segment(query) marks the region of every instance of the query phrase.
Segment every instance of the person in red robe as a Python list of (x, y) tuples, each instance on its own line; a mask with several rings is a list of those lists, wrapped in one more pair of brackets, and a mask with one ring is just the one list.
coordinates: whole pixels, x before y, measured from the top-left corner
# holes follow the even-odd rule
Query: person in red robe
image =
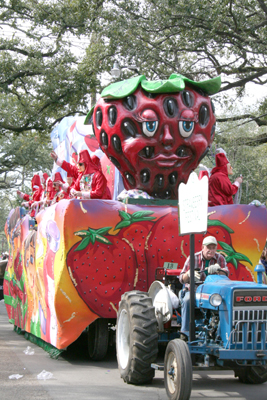
[[(101, 173), (103, 173), (102, 166), (100, 160), (100, 159), (97, 155), (93, 154), (91, 157), (92, 162), (98, 167), (99, 170), (100, 168)], [(111, 193), (109, 188), (107, 184), (106, 189), (106, 199), (112, 199)]]
[(71, 198), (70, 192), (71, 190), (74, 186), (75, 182), (79, 175), (79, 171), (77, 166), (60, 159), (55, 152), (56, 151), (52, 151), (50, 154), (53, 159), (57, 165), (67, 172), (67, 182), (63, 184), (60, 184), (60, 181), (59, 184), (61, 185), (61, 189)]
[(236, 194), (243, 180), (242, 177), (237, 177), (233, 185), (230, 180), (228, 176), (233, 174), (233, 170), (231, 165), (224, 153), (218, 153), (215, 158), (216, 160), (216, 167), (212, 169), (210, 178), (209, 179), (209, 206), (213, 206), (233, 204), (233, 200), (232, 196)]
[[(43, 189), (40, 176), (39, 174), (35, 174), (32, 179), (31, 182), (32, 190), (32, 194), (31, 196), (22, 192), (19, 190), (17, 191), (17, 195), (24, 200), (26, 200), (21, 205), (25, 207), (30, 209), (33, 204), (34, 203), (40, 201), (42, 196)], [(31, 211), (31, 217), (34, 217), (36, 213), (34, 207)]]
[(69, 199), (69, 195), (65, 192), (62, 190), (62, 186), (65, 183), (61, 176), (60, 172), (56, 172), (53, 179), (53, 187), (55, 191), (55, 194), (51, 202), (51, 206), (52, 205), (58, 202), (63, 199)]
[(42, 194), (39, 201), (34, 201), (31, 206), (32, 210), (34, 208), (36, 211), (36, 213), (40, 211), (44, 208), (44, 204), (46, 199), (46, 183), (49, 178), (48, 174), (46, 173), (42, 173), (42, 171), (41, 171), (37, 174), (40, 176), (41, 182), (43, 189)]
[(91, 158), (87, 150), (82, 150), (79, 154), (79, 159), (76, 167), (75, 166), (65, 161), (60, 160), (54, 151), (51, 153), (51, 157), (53, 158), (57, 165), (66, 171), (71, 176), (76, 180), (72, 185), (70, 192), (71, 196), (80, 198), (85, 199), (111, 199), (111, 195), (109, 190), (107, 186), (107, 181), (101, 169), (100, 161), (98, 157), (94, 157), (94, 162)]
[(88, 151), (83, 149), (79, 154), (78, 165), (79, 175), (71, 191), (71, 194), (76, 197), (79, 197), (83, 199), (110, 199), (110, 194), (107, 189), (107, 181), (100, 167), (92, 161)]
[(46, 194), (45, 205), (49, 205), (51, 200), (53, 200), (54, 196), (55, 196), (56, 192), (55, 188), (53, 186), (53, 182), (51, 178), (48, 178), (47, 182), (46, 183)]

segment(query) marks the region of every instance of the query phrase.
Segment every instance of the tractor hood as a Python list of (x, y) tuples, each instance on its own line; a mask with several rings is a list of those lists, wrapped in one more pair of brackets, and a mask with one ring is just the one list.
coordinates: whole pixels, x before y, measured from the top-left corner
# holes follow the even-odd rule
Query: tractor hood
[[(263, 284), (259, 284), (254, 282), (234, 281), (223, 275), (211, 275), (206, 278), (204, 283), (197, 288), (196, 293), (196, 306), (200, 308), (210, 309), (222, 311), (230, 308), (234, 305), (247, 306), (261, 307), (265, 305), (267, 308), (267, 286)], [(213, 294), (217, 294), (222, 297), (222, 301), (220, 305), (216, 307), (212, 306), (210, 302)], [(235, 292), (235, 296), (233, 296), (233, 292)]]

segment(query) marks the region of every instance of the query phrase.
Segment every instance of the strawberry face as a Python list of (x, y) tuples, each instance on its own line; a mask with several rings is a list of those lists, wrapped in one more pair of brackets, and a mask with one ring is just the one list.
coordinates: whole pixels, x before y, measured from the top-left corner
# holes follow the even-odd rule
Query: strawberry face
[(95, 107), (93, 118), (94, 131), (101, 148), (120, 171), (122, 175), (126, 189), (138, 188), (147, 192), (154, 197), (176, 199), (178, 194), (178, 186), (180, 182), (187, 182), (189, 175), (197, 166), (206, 153), (213, 140), (215, 131), (215, 118), (210, 98), (189, 86), (185, 86), (183, 90), (170, 93), (149, 93), (139, 85), (135, 91), (129, 95), (118, 99), (111, 99), (105, 98), (105, 92)]
[(121, 296), (124, 292), (133, 290), (137, 266), (135, 253), (127, 242), (121, 242), (116, 238), (110, 237), (107, 239), (104, 235), (111, 227), (96, 230), (91, 229), (80, 231), (75, 234), (83, 239), (74, 245), (70, 250), (67, 256), (67, 265), (70, 276), (74, 285), (80, 296), (92, 311), (104, 318), (116, 318), (116, 312)]

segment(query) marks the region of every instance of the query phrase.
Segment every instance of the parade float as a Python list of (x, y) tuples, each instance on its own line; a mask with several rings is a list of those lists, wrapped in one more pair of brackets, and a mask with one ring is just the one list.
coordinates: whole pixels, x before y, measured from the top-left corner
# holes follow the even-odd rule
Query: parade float
[[(179, 236), (178, 206), (178, 187), (181, 182), (186, 183), (191, 172), (196, 168), (211, 146), (215, 133), (215, 122), (214, 107), (209, 96), (218, 92), (220, 85), (220, 77), (201, 82), (196, 82), (175, 73), (166, 81), (149, 81), (143, 76), (112, 84), (103, 91), (100, 99), (88, 115), (81, 131), (91, 128), (90, 134), (81, 134), (79, 140), (74, 134), (79, 124), (76, 120), (62, 120), (66, 134), (60, 135), (60, 125), (51, 135), (54, 150), (64, 159), (71, 161), (82, 148), (87, 148), (92, 155), (100, 148), (102, 152), (101, 164), (114, 200), (83, 200), (79, 199), (63, 200), (39, 212), (36, 217), (37, 228), (23, 208), (11, 210), (6, 223), (5, 230), (9, 245), (9, 258), (4, 281), (4, 297), (9, 320), (17, 330), (24, 332), (41, 343), (62, 351), (77, 339), (85, 329), (88, 333), (88, 347), (90, 357), (96, 360), (103, 358), (114, 339), (117, 313), (122, 294), (132, 290), (147, 291), (158, 270), (172, 268), (179, 274), (189, 253), (189, 235)], [(208, 234), (217, 237), (219, 251), (226, 257), (231, 280), (256, 281), (255, 269), (266, 241), (267, 214), (265, 206), (244, 205), (210, 207), (208, 214)], [(123, 202), (116, 200), (121, 176), (126, 190)], [(196, 235), (196, 251), (201, 249), (203, 235)]]

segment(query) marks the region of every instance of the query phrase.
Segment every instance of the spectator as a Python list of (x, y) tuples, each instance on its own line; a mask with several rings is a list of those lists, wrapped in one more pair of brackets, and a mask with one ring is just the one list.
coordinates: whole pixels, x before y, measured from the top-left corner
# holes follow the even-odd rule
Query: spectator
[(267, 248), (265, 247), (261, 255), (259, 262), (261, 264), (264, 266), (266, 275), (267, 275)]

